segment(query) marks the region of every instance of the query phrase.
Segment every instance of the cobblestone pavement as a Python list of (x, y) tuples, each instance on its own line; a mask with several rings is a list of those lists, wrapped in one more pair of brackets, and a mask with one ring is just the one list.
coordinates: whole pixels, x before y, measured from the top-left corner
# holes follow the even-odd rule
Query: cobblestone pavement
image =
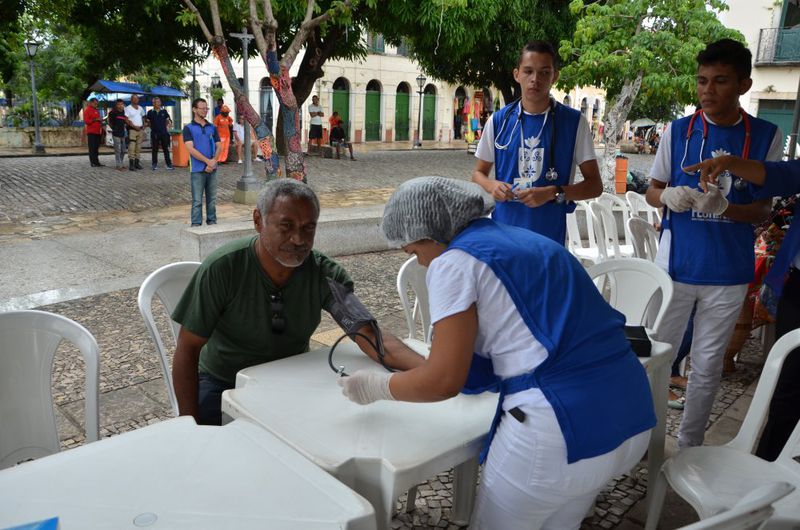
[[(129, 289), (41, 307), (41, 309), (64, 315), (85, 325), (97, 338), (101, 351), (100, 397), (101, 435), (105, 437), (132, 430), (171, 417), (155, 350), (145, 329), (136, 304), (137, 289)], [(384, 329), (403, 336), (407, 330), (394, 284), (397, 270), (407, 258), (402, 252), (389, 251), (336, 258), (353, 276), (358, 294), (375, 314)], [(79, 429), (83, 418), (82, 363), (77, 352), (65, 346), (58, 352), (53, 379), (53, 390), (63, 447), (74, 447), (84, 442)], [(414, 509), (409, 514), (404, 511), (404, 496), (397, 501), (398, 512), (392, 522), (392, 529), (457, 528), (449, 523), (452, 491), (452, 478), (450, 472), (440, 474), (421, 485)], [(632, 506), (643, 497), (648, 483), (645, 465), (639, 465), (630, 473), (611, 482), (599, 497), (591, 516), (584, 521), (583, 530), (609, 529), (618, 527)], [(741, 354), (737, 372), (724, 378), (711, 417), (712, 424), (739, 397), (756, 378), (760, 369), (760, 346), (751, 339)], [(314, 347), (329, 343), (339, 335), (333, 330), (337, 326), (325, 315), (314, 337)], [(675, 438), (681, 412), (670, 410), (667, 423), (669, 436)], [(160, 328), (166, 332), (167, 321), (165, 313), (157, 311)], [(674, 528), (665, 520), (661, 528)]]
[[(44, 217), (55, 217), (56, 224), (64, 216), (122, 211), (150, 217), (150, 210), (189, 204), (188, 168), (168, 171), (162, 167), (156, 171), (119, 172), (113, 169), (113, 156), (101, 155), (102, 168), (90, 168), (84, 157), (33, 157), (0, 159), (0, 226), (37, 221)], [(468, 179), (474, 166), (474, 157), (461, 150), (423, 150), (419, 151), (372, 151), (360, 154), (357, 161), (326, 159), (311, 157), (307, 158), (309, 183), (319, 194), (352, 195), (360, 202), (381, 202), (400, 183), (413, 177), (434, 174), (448, 177)], [(228, 164), (220, 168), (218, 202), (223, 204), (231, 201), (236, 182), (242, 171), (242, 165)], [(652, 155), (630, 155), (629, 168), (647, 171), (652, 163)], [(262, 175), (262, 166), (255, 164), (254, 175)], [(372, 199), (372, 189), (382, 190)]]

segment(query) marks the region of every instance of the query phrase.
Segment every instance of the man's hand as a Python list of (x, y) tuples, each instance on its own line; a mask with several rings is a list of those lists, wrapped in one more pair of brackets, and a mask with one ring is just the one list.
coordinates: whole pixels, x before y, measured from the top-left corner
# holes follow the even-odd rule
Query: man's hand
[(519, 191), (517, 195), (518, 200), (530, 208), (536, 208), (554, 199), (555, 195), (555, 186), (545, 186), (543, 187), (535, 187)]
[(684, 171), (691, 172), (700, 171), (700, 184), (704, 191), (708, 191), (707, 183), (716, 185), (719, 177), (723, 172), (731, 170), (735, 157), (728, 155), (718, 157), (710, 158), (696, 164), (686, 167)]
[(685, 212), (692, 208), (696, 194), (703, 195), (698, 190), (694, 190), (687, 186), (679, 186), (677, 187), (668, 187), (662, 191), (660, 201), (672, 211), (679, 213)]
[(342, 393), (349, 399), (357, 404), (364, 405), (380, 400), (394, 400), (389, 388), (389, 382), (392, 374), (385, 372), (377, 372), (369, 370), (358, 370), (350, 376), (339, 378), (337, 382), (342, 389)]
[(694, 198), (693, 203), (693, 209), (699, 212), (716, 215), (721, 215), (727, 210), (729, 203), (727, 199), (722, 194), (718, 186), (709, 183), (707, 186), (707, 193), (701, 193)]
[(210, 168), (212, 172), (217, 167), (218, 163), (219, 162), (215, 159), (211, 159), (207, 161), (206, 165), (206, 169), (208, 172), (208, 168)]
[(486, 191), (488, 191), (496, 201), (503, 202), (511, 200), (515, 198), (511, 190), (511, 185), (505, 182), (494, 180), (493, 179), (489, 185), (490, 189)]

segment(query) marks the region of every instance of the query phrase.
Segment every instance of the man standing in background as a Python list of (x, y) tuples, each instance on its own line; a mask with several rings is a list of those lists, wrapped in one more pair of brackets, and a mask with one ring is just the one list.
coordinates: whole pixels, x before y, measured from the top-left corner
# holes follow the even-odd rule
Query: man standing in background
[(125, 108), (125, 115), (128, 120), (129, 146), (129, 170), (143, 170), (139, 160), (141, 147), (144, 136), (143, 127), (144, 113), (144, 109), (138, 105), (139, 97), (135, 94), (131, 96), (131, 104)]
[(99, 167), (104, 165), (99, 162), (99, 148), (101, 140), (102, 130), (102, 119), (98, 110), (98, 102), (97, 98), (90, 98), (88, 106), (84, 109), (83, 116), (86, 131), (89, 157), (91, 167)]
[(161, 105), (160, 97), (156, 97), (152, 99), (153, 104), (153, 108), (147, 112), (146, 119), (151, 131), (152, 171), (157, 170), (158, 151), (160, 146), (163, 150), (165, 163), (168, 170), (173, 170), (169, 151), (170, 139), (169, 131), (172, 127), (172, 121), (167, 111)]
[(313, 141), (316, 140), (317, 145), (320, 156), (322, 155), (321, 147), (322, 137), (322, 118), (324, 115), (323, 109), (319, 106), (319, 99), (316, 95), (312, 97), (312, 103), (308, 108), (311, 118), (310, 122), (309, 141), (309, 153), (310, 151), (310, 147)]

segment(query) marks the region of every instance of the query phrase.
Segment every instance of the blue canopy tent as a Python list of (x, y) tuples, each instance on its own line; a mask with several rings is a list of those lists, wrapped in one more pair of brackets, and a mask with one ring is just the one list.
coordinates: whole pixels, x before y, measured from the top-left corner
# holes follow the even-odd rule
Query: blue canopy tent
[[(175, 107), (173, 119), (175, 126), (179, 127), (181, 122), (180, 107), (176, 100), (180, 98), (187, 98), (186, 94), (175, 88), (160, 85), (147, 88), (138, 83), (120, 82), (100, 79), (89, 87), (90, 94), (88, 98), (96, 97), (99, 101), (112, 102), (117, 99), (122, 99), (128, 105), (131, 95), (135, 94), (140, 97), (140, 104), (145, 108), (151, 106), (153, 97), (161, 97), (163, 107)], [(107, 103), (104, 107), (110, 107)]]

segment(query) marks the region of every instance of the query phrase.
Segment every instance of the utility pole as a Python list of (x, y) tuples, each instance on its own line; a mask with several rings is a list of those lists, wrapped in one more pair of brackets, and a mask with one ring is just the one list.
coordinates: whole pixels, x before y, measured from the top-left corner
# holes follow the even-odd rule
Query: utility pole
[[(246, 204), (255, 204), (257, 200), (257, 196), (262, 184), (259, 180), (253, 177), (251, 166), (251, 137), (249, 129), (249, 123), (245, 120), (243, 125), (244, 129), (243, 147), (244, 165), (243, 173), (237, 182), (236, 189), (234, 193), (234, 202)], [(253, 35), (248, 33), (246, 26), (241, 33), (231, 33), (231, 37), (237, 38), (242, 42), (243, 54), (243, 82), (245, 94), (249, 101), (249, 84), (248, 69), (249, 51), (248, 53), (249, 42), (254, 39)]]

